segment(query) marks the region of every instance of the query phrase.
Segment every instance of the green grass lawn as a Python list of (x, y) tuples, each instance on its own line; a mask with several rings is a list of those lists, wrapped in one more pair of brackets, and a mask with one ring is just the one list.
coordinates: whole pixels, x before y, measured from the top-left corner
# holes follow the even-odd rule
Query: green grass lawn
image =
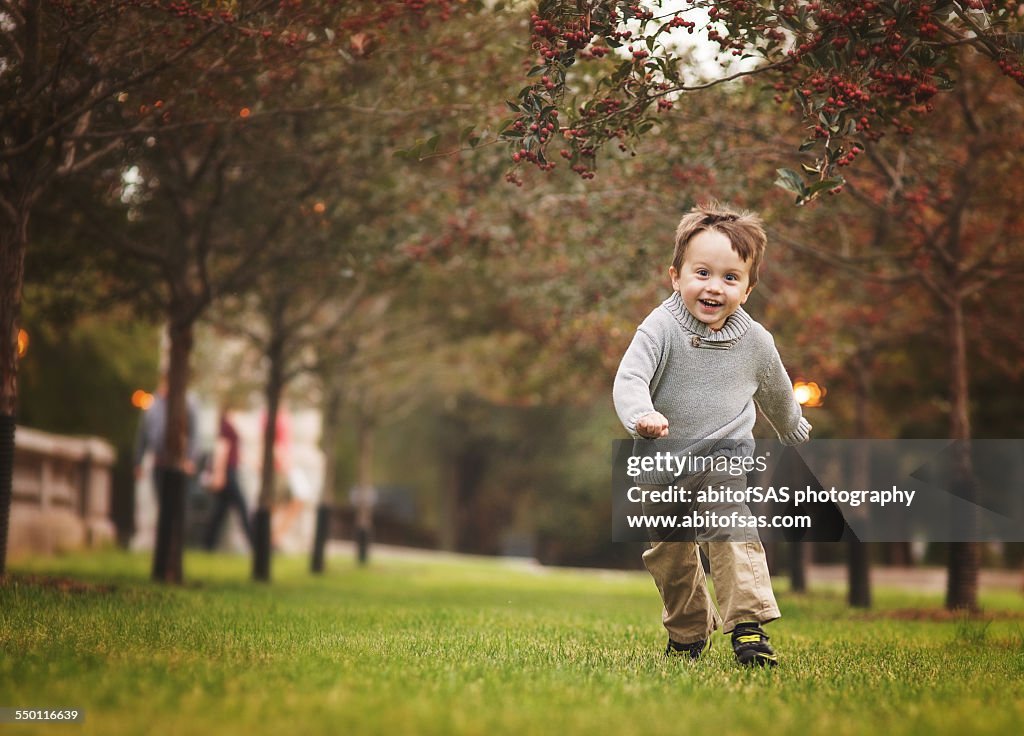
[[(1024, 731), (1024, 600), (1009, 591), (982, 599), (996, 620), (941, 622), (888, 617), (885, 611), (920, 606), (939, 608), (939, 598), (890, 590), (875, 591), (879, 603), (870, 616), (846, 609), (840, 591), (779, 596), (784, 618), (769, 627), (783, 664), (776, 671), (744, 670), (734, 664), (727, 640), (717, 635), (711, 653), (697, 663), (663, 659), (658, 594), (646, 574), (530, 570), (496, 561), (376, 561), (363, 570), (346, 560), (331, 560), (326, 576), (312, 577), (303, 558), (277, 558), (272, 585), (250, 584), (247, 559), (194, 553), (185, 559), (189, 585), (172, 589), (147, 582), (149, 557), (111, 552), (93, 555), (20, 561), (0, 591), (0, 707), (84, 707), (86, 723), (29, 727), (0, 724), (0, 736), (18, 733), (159, 734), (541, 734), (829, 733), (1013, 734)], [(42, 575), (74, 578), (85, 586), (40, 584)]]

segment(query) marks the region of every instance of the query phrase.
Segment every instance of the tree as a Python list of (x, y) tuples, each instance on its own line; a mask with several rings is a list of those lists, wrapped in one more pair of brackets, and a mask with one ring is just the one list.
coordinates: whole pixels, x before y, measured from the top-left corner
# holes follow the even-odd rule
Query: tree
[[(969, 495), (972, 473), (969, 450), (972, 428), (970, 352), (990, 349), (973, 337), (982, 325), (1002, 335), (1002, 351), (1020, 352), (1024, 347), (1019, 336), (1006, 330), (1020, 306), (1002, 299), (1006, 286), (1024, 281), (1024, 255), (1019, 246), (1023, 224), (1018, 212), (1019, 182), (1013, 173), (1019, 154), (1007, 156), (1007, 151), (1018, 152), (1024, 144), (1018, 124), (1024, 102), (1005, 80), (986, 79), (980, 58), (965, 51), (961, 63), (962, 77), (954, 95), (958, 106), (944, 108), (908, 142), (879, 146), (869, 151), (868, 166), (848, 187), (856, 204), (841, 214), (822, 212), (832, 230), (846, 230), (860, 246), (849, 258), (802, 245), (803, 253), (817, 252), (836, 265), (855, 269), (866, 280), (900, 287), (901, 295), (914, 288), (922, 308), (910, 313), (912, 326), (902, 331), (905, 338), (920, 330), (944, 334), (950, 434), (958, 442), (957, 482)], [(967, 532), (967, 541), (951, 545), (946, 605), (950, 608), (976, 608), (980, 549)]]
[[(140, 152), (129, 147), (158, 144), (168, 136), (217, 128), (217, 136), (226, 134), (225, 126), (271, 114), (293, 102), (287, 88), (303, 62), (326, 58), (356, 61), (388, 34), (421, 28), (429, 19), (450, 17), (450, 0), (411, 3), (234, 1), (196, 2), (150, 2), (142, 0), (101, 0), (87, 5), (49, 0), (27, 0), (0, 4), (0, 82), (5, 104), (0, 130), (0, 330), (0, 522), (0, 548), (4, 548), (10, 495), (10, 461), (17, 394), (17, 340), (25, 256), (32, 214), (57, 181), (116, 159), (110, 170), (128, 169)], [(189, 320), (172, 320), (169, 330), (176, 339), (169, 390), (171, 429), (181, 428), (191, 318), (207, 297), (201, 290), (175, 294), (179, 314), (190, 314)], [(203, 177), (216, 162), (216, 150), (197, 144), (187, 156), (188, 176)], [(184, 463), (183, 442), (177, 431), (166, 433), (171, 458), (178, 464)], [(135, 252), (153, 263), (155, 254)], [(199, 225), (187, 212), (184, 221)], [(202, 239), (202, 226), (191, 234)]]
[[(253, 541), (253, 580), (267, 582), (271, 577), (271, 558), (274, 524), (272, 514), (278, 480), (277, 435), (279, 412), (286, 389), (300, 376), (322, 370), (321, 364), (331, 360), (325, 349), (345, 327), (348, 318), (365, 285), (365, 280), (354, 276), (343, 263), (345, 253), (324, 246), (325, 241), (311, 236), (308, 228), (292, 226), (281, 244), (289, 246), (279, 251), (274, 266), (264, 271), (243, 297), (220, 305), (218, 322), (229, 332), (244, 335), (261, 356), (267, 370), (263, 385), (266, 419), (263, 432), (261, 471)], [(318, 219), (314, 209), (306, 214)]]
[(266, 61), (294, 56), (295, 48), (308, 48), (307, 31), (323, 41), (323, 29), (332, 25), (319, 7), (308, 13), (275, 2), (153, 3), (136, 0), (104, 0), (88, 4), (26, 0), (0, 4), (0, 87), (5, 105), (0, 127), (0, 357), (0, 570), (4, 569), (14, 425), (17, 400), (17, 347), (26, 249), (31, 238), (30, 223), (33, 213), (59, 179), (88, 171), (122, 150), (126, 142), (142, 139), (158, 130), (182, 126), (198, 117), (223, 117), (202, 102), (203, 82), (225, 68), (248, 66), (262, 55)]
[[(660, 113), (686, 103), (686, 95), (743, 76), (760, 75), (775, 88), (779, 102), (787, 92), (793, 95), (808, 132), (801, 149), (818, 151), (813, 164), (803, 165), (811, 180), (791, 169), (784, 170), (779, 184), (796, 193), (802, 203), (841, 186), (838, 165), (851, 162), (886, 130), (912, 133), (912, 117), (927, 113), (940, 103), (954, 104), (944, 93), (952, 89), (959, 74), (957, 49), (968, 45), (989, 63), (988, 75), (1005, 75), (1024, 87), (1024, 14), (1017, 0), (972, 0), (929, 2), (834, 0), (720, 1), (692, 0), (686, 3), (616, 1), (542, 0), (531, 17), (531, 39), (537, 62), (528, 73), (532, 80), (510, 105), (515, 115), (501, 135), (512, 145), (514, 162), (529, 162), (547, 171), (556, 164), (549, 150), (558, 138), (564, 139), (561, 154), (582, 177), (593, 177), (598, 152), (610, 142), (625, 150), (659, 126)], [(739, 62), (718, 78), (704, 79), (682, 52), (698, 27), (708, 42), (719, 45), (720, 59)]]

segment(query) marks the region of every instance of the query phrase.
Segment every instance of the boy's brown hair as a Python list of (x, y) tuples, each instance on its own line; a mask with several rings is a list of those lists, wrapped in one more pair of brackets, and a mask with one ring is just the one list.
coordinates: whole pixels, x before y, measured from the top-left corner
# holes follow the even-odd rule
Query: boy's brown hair
[(730, 241), (733, 251), (745, 261), (751, 262), (749, 287), (753, 288), (758, 280), (758, 273), (766, 245), (767, 239), (762, 220), (755, 214), (746, 210), (736, 211), (715, 201), (700, 203), (683, 216), (676, 230), (673, 265), (677, 272), (681, 269), (688, 244), (693, 237), (704, 230), (715, 230), (726, 236)]

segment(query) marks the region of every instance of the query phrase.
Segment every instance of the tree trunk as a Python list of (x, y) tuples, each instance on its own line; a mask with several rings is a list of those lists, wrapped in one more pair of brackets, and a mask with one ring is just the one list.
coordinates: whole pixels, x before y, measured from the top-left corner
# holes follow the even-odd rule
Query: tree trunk
[(0, 415), (0, 580), (6, 574), (6, 553), (9, 524), (10, 508), (12, 497), (13, 457), (14, 453), (15, 417), (6, 415)]
[(808, 552), (808, 543), (800, 541), (794, 541), (789, 544), (789, 566), (790, 588), (793, 593), (805, 593), (807, 590), (807, 580), (806, 576)]
[(323, 380), (328, 393), (324, 402), (321, 436), (321, 448), (324, 454), (324, 464), (321, 497), (316, 516), (316, 526), (311, 564), (311, 573), (322, 573), (325, 568), (325, 549), (329, 536), (330, 515), (335, 497), (335, 483), (337, 464), (335, 447), (339, 428), (341, 401), (341, 393), (334, 380), (328, 377)]
[[(850, 483), (854, 488), (865, 489), (870, 487), (870, 457), (865, 442), (871, 433), (869, 412), (870, 400), (870, 379), (866, 358), (862, 353), (858, 353), (854, 361), (857, 377), (856, 416), (856, 446), (852, 460), (854, 465)], [(871, 608), (870, 561), (870, 550), (867, 544), (851, 535), (847, 543), (848, 601), (851, 607)]]
[(442, 551), (451, 552), (456, 551), (457, 543), (457, 489), (456, 482), (458, 474), (454, 462), (447, 462), (446, 471), (439, 493), (439, 516), (438, 539), (439, 547)]
[(253, 570), (252, 574), (255, 581), (264, 582), (269, 582), (271, 569), (271, 509), (260, 506), (254, 514), (254, 521)]
[(316, 508), (316, 520), (311, 561), (311, 572), (315, 574), (322, 574), (325, 569), (325, 558), (326, 544), (328, 540), (332, 505), (321, 502)]
[[(972, 481), (973, 471), (970, 450), (971, 424), (970, 426), (968, 369), (962, 297), (954, 292), (950, 299), (951, 379), (952, 387), (951, 438), (958, 441), (955, 447), (954, 483), (958, 486), (956, 493), (962, 498), (973, 500)], [(950, 543), (946, 597), (946, 608), (952, 610), (961, 609), (976, 610), (978, 606), (978, 581), (981, 557), (980, 545), (974, 541)], [(974, 514), (968, 514), (968, 518), (957, 518), (956, 523), (959, 534), (971, 541), (976, 524)]]
[(375, 503), (374, 466), (375, 422), (364, 416), (360, 422), (358, 441), (358, 480), (355, 501), (355, 510), (357, 557), (359, 564), (363, 565), (367, 563), (372, 536), (373, 520), (373, 511)]
[(187, 485), (188, 479), (187, 465), (190, 460), (188, 443), (189, 419), (187, 396), (189, 381), (189, 365), (193, 342), (193, 325), (189, 323), (171, 323), (168, 328), (170, 351), (167, 378), (165, 447), (164, 452), (166, 466), (156, 468), (158, 503), (157, 533), (155, 542), (152, 575), (153, 579), (160, 582), (180, 584), (184, 581), (183, 566)]
[(16, 207), (0, 228), (0, 577), (6, 572), (6, 552), (12, 491), (14, 445), (17, 399), (18, 339), (19, 333), (25, 250), (27, 243), (28, 211)]
[(263, 452), (260, 488), (254, 533), (253, 579), (262, 582), (269, 582), (271, 578), (272, 532), (272, 511), (274, 500), (276, 473), (277, 420), (284, 383), (283, 370), (284, 343), (276, 329), (266, 352), (269, 361), (268, 378), (265, 390), (266, 416), (263, 437)]
[(152, 572), (153, 581), (178, 584), (184, 581), (183, 562), (186, 510), (186, 503), (188, 475), (178, 468), (156, 468), (154, 473), (158, 503), (158, 513)]
[(487, 461), (482, 443), (474, 440), (469, 440), (463, 444), (455, 458), (456, 466), (456, 544), (459, 551), (481, 554), (493, 554), (495, 545), (496, 520), (480, 512), (480, 502), (481, 486), (487, 472)]

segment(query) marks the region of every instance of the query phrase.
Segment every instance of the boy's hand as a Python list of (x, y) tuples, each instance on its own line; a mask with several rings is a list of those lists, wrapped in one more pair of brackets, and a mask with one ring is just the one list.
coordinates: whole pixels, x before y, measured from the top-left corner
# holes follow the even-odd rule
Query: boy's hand
[(650, 439), (655, 439), (664, 437), (668, 435), (668, 420), (660, 412), (652, 412), (639, 418), (636, 423), (636, 432), (643, 437)]

